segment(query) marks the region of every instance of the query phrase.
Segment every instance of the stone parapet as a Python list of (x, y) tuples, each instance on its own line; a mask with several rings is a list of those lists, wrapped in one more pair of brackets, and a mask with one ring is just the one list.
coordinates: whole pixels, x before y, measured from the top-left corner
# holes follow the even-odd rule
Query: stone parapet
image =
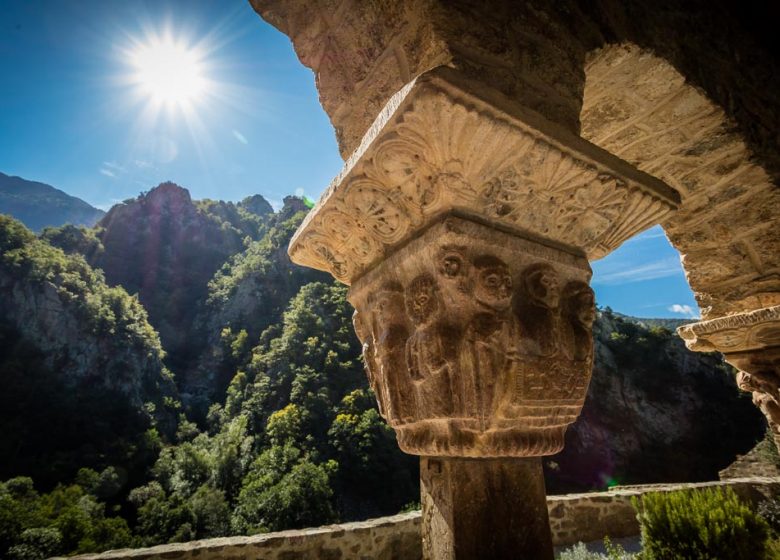
[[(365, 521), (299, 530), (287, 531), (244, 537), (230, 537), (164, 545), (148, 548), (111, 551), (100, 554), (75, 556), (74, 560), (202, 560), (223, 559), (246, 560), (358, 560), (369, 559), (418, 560), (422, 557), (421, 538), (421, 515), (419, 511)], [(730, 487), (741, 497), (755, 504), (763, 499), (780, 494), (780, 478), (743, 478), (730, 480), (698, 483), (644, 485), (619, 487), (603, 492), (549, 496), (547, 501), (554, 546), (566, 546), (580, 541), (587, 542), (601, 539), (605, 536), (616, 538), (638, 535), (639, 527), (631, 501), (633, 497), (651, 493), (697, 488)]]

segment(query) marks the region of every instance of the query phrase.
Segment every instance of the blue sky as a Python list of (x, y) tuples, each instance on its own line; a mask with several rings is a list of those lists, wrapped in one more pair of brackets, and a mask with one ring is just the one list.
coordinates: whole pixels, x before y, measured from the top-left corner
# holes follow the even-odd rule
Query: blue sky
[[(288, 39), (258, 17), (245, 0), (50, 0), (0, 0), (0, 171), (52, 185), (104, 209), (168, 179), (188, 188), (194, 197), (236, 200), (259, 192), (278, 208), (285, 195), (299, 193), (316, 199), (341, 166), (333, 131), (317, 99), (313, 74), (299, 63)], [(629, 314), (648, 317), (691, 317), (699, 313), (684, 277), (677, 252), (670, 246), (659, 226), (633, 239), (609, 256), (592, 264), (598, 304)], [(138, 55), (159, 44), (173, 45), (197, 58), (201, 94), (184, 102), (155, 105), (139, 76)]]

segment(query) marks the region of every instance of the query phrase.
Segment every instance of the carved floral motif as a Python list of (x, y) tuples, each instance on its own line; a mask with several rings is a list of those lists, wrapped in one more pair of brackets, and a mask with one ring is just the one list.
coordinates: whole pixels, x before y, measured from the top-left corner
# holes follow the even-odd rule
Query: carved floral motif
[(403, 90), (388, 106), (362, 144), (291, 243), (290, 253), (295, 262), (328, 271), (345, 283), (351, 283), (430, 221), (449, 211), (481, 217), (502, 226), (547, 238), (585, 251), (590, 258), (601, 257), (638, 232), (654, 224), (675, 207), (679, 197), (670, 187), (601, 152), (598, 148), (551, 127), (539, 117), (506, 110), (466, 92), (442, 71), (431, 71)]

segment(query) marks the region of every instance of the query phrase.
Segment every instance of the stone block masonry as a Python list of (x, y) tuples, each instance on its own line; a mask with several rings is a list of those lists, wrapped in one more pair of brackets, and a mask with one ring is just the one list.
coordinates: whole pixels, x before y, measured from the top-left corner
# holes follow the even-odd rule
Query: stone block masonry
[[(73, 557), (77, 560), (377, 560), (418, 560), (422, 557), (421, 524), (421, 512), (413, 512), (360, 522), (242, 537), (230, 537), (164, 545), (141, 549), (127, 549)], [(780, 495), (780, 478), (745, 478), (725, 481), (680, 484), (625, 486), (602, 492), (549, 496), (547, 502), (554, 546), (567, 546), (581, 541), (586, 542), (602, 539), (605, 535), (616, 538), (638, 535), (639, 527), (631, 501), (632, 497), (657, 492), (667, 492), (687, 488), (730, 487), (742, 498), (754, 504), (769, 497)]]

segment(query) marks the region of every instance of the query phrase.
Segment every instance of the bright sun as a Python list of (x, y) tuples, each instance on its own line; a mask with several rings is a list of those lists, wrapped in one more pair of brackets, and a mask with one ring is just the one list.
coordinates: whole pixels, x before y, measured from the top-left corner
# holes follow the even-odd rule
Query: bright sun
[(155, 102), (171, 106), (183, 107), (199, 99), (203, 94), (206, 87), (206, 80), (203, 73), (202, 57), (196, 49), (167, 37), (151, 39), (148, 43), (138, 45), (130, 54), (130, 61), (134, 69), (133, 81), (138, 85), (142, 93)]

